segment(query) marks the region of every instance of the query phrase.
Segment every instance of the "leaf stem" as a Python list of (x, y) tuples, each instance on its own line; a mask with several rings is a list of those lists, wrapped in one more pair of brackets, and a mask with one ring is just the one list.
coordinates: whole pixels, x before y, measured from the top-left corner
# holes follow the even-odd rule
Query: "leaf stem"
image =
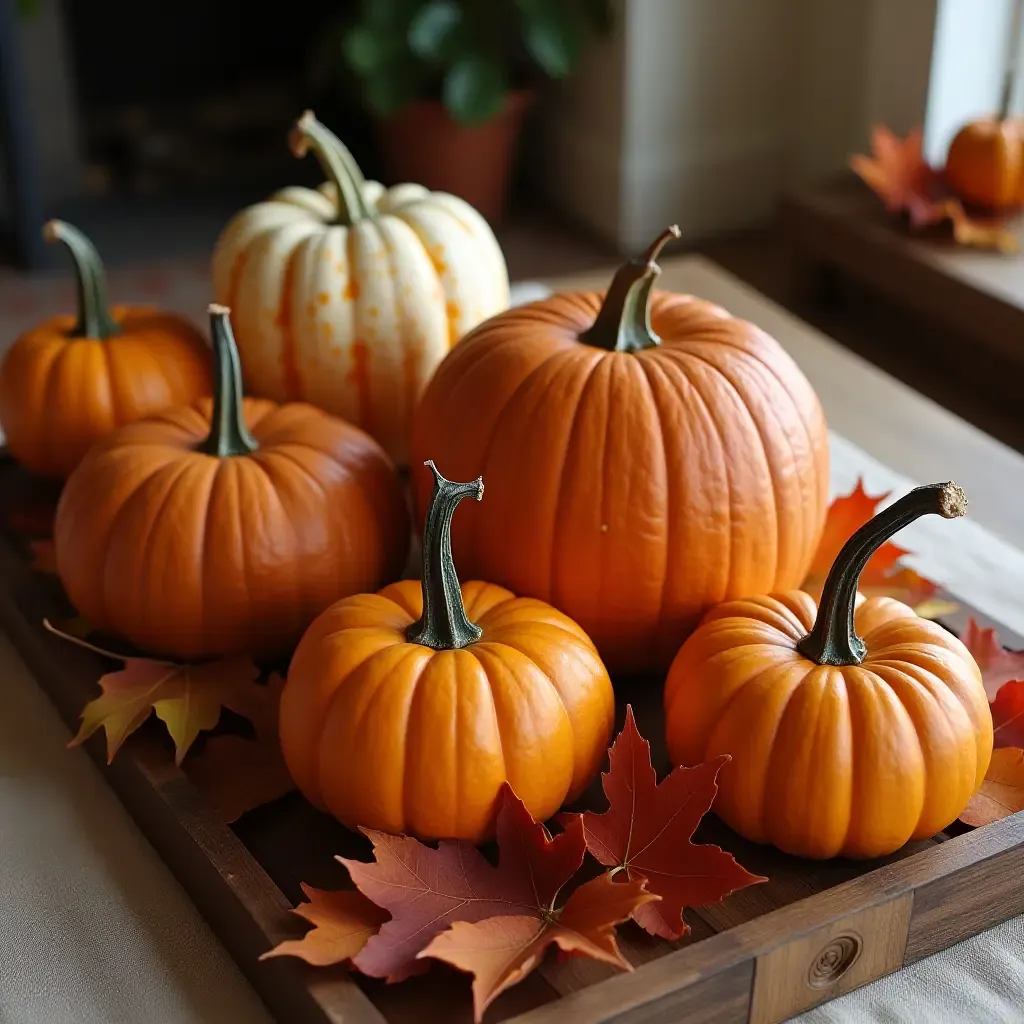
[[(117, 661), (126, 662), (126, 656), (112, 652), (91, 643), (82, 638), (76, 637), (57, 628), (48, 618), (44, 618), (42, 622), (45, 629), (52, 634), (93, 653)], [(139, 657), (132, 660), (142, 660), (155, 664), (170, 667), (178, 667), (177, 663), (148, 657)]]

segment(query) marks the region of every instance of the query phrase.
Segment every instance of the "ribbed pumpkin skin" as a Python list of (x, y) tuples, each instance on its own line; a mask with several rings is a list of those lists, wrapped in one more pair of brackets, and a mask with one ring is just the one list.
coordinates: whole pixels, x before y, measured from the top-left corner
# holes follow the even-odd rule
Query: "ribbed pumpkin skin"
[(610, 352), (581, 343), (577, 336), (594, 322), (603, 294), (564, 294), (506, 312), (480, 326), (447, 356), (426, 390), (415, 420), (411, 458), (420, 518), (432, 483), (420, 464), (430, 456), (461, 480), (483, 474), (488, 488), (488, 509), (466, 508), (452, 544), (460, 570), (550, 602), (582, 625), (613, 674), (664, 669), (709, 606), (731, 598), (800, 585), (815, 551), (827, 511), (828, 445), (823, 411), (807, 380), (778, 344), (762, 331), (701, 299), (659, 291), (652, 296), (651, 323), (663, 344), (636, 353)]
[(426, 838), (462, 838), (478, 842), (491, 835), (496, 797), (507, 780), (537, 820), (544, 820), (584, 790), (602, 763), (614, 723), (614, 699), (610, 680), (591, 642), (579, 627), (554, 609), (487, 583), (469, 582), (461, 586), (467, 614), (483, 628), (482, 640), (463, 649), (438, 651), (406, 640), (406, 630), (423, 613), (420, 582), (404, 580), (376, 593), (340, 600), (313, 623), (294, 654), (281, 702), (280, 731), (285, 760), (295, 782), (307, 798), (347, 824)]
[(854, 622), (869, 651), (861, 666), (822, 667), (797, 652), (796, 644), (813, 626), (817, 606), (807, 594), (793, 592), (725, 604), (713, 610), (676, 656), (665, 687), (666, 739), (673, 763), (692, 765), (725, 752), (733, 759), (721, 772), (714, 811), (744, 837), (802, 856), (867, 858), (887, 855), (911, 840), (931, 837), (956, 819), (986, 775), (993, 746), (992, 720), (977, 664), (956, 637), (891, 598), (871, 598), (858, 605)]
[(975, 122), (966, 126), (958, 132), (950, 146), (945, 173), (948, 184), (962, 198), (968, 202), (995, 209), (1012, 207), (1024, 203), (1024, 119), (1010, 118), (1002, 121), (991, 120)]
[(244, 368), (247, 391), (279, 402), (306, 400), (361, 427), (378, 440), (397, 463), (405, 462), (410, 418), (427, 380), (447, 351), (466, 331), (509, 305), (509, 284), (504, 258), (486, 221), (461, 199), (406, 183), (386, 191), (379, 183), (367, 181), (363, 193), (376, 216), (348, 227), (337, 225), (338, 207), (334, 186), (324, 185), (318, 191), (292, 186), (241, 212), (224, 229), (213, 256), (213, 287), (216, 300), (232, 308), (234, 329)]
[(122, 332), (104, 340), (72, 336), (77, 319), (69, 315), (54, 316), (21, 336), (9, 350), (0, 369), (0, 418), (11, 454), (30, 472), (50, 479), (63, 479), (76, 467), (92, 443), (116, 428), (167, 408), (188, 404), (211, 392), (210, 351), (201, 333), (183, 318), (140, 307), (116, 306), (109, 313)]
[(384, 451), (363, 432), (310, 406), (245, 399), (245, 420), (260, 446), (253, 454), (219, 459), (194, 450), (210, 431), (210, 400), (124, 427), (95, 446), (67, 481), (58, 506), (54, 535), (58, 573), (73, 604), (94, 627), (125, 637), (144, 650), (184, 658), (241, 653), (272, 657), (289, 651), (315, 616), (340, 597), (376, 587), (400, 574), (408, 546), (408, 518), (400, 483)]

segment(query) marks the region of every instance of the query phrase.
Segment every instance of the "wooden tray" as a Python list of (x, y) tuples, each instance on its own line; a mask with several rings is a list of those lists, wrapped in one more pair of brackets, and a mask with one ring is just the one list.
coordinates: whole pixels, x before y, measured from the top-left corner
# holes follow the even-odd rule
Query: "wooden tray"
[[(769, 876), (769, 882), (738, 892), (723, 903), (686, 912), (693, 931), (674, 944), (648, 935), (631, 924), (621, 928), (621, 947), (637, 970), (621, 974), (591, 960), (553, 960), (504, 995), (489, 1009), (486, 1020), (534, 1024), (550, 1022), (775, 1022), (869, 982), (1024, 911), (1024, 817), (1024, 812), (974, 831), (958, 826), (876, 863), (808, 862), (745, 842), (709, 814), (696, 839), (720, 843), (752, 871)], [(258, 956), (284, 938), (299, 936), (305, 928), (288, 909), (301, 898), (299, 882), (336, 889), (349, 883), (334, 854), (369, 859), (368, 844), (293, 794), (244, 816), (234, 828), (223, 825), (173, 760), (167, 739), (152, 722), (130, 738), (109, 768), (101, 734), (85, 745), (136, 822), (167, 863), (273, 1013), (283, 1022), (378, 1024), (385, 1022), (471, 1022), (469, 979), (437, 963), (427, 975), (393, 986), (335, 969), (313, 969), (289, 958), (259, 963)], [(0, 623), (67, 724), (74, 729), (108, 662), (44, 632), (42, 619), (69, 614), (59, 583), (30, 569), (28, 543), (14, 536), (0, 536)], [(651, 739), (659, 772), (668, 767), (661, 741), (660, 685), (641, 681), (620, 685), (620, 723), (626, 701), (632, 703), (641, 731)], [(0, 504), (48, 500), (9, 462), (0, 465)], [(1001, 628), (1004, 643), (1024, 647), (1024, 640)], [(587, 798), (597, 809), (605, 806), (596, 784)], [(962, 609), (949, 628), (962, 627), (971, 609)]]

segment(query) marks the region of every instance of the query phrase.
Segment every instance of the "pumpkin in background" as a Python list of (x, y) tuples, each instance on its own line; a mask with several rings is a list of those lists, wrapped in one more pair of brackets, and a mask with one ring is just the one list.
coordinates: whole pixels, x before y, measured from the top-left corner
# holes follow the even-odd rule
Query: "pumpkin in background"
[(583, 791), (603, 761), (613, 725), (614, 697), (609, 677), (593, 645), (579, 626), (550, 606), (484, 582), (459, 583), (451, 556), (451, 519), (463, 497), (482, 498), (483, 482), (452, 483), (429, 464), (435, 484), (424, 530), (422, 581), (403, 580), (376, 593), (347, 598), (332, 606), (313, 623), (295, 651), (281, 699), (280, 732), (285, 761), (304, 796), (351, 827), (361, 826), (426, 838), (458, 838), (480, 841), (492, 835), (497, 796), (507, 780), (537, 820), (544, 820)]
[(1002, 209), (1024, 204), (1024, 119), (1001, 117), (973, 122), (960, 130), (951, 144), (947, 157), (945, 176), (948, 184), (961, 199), (987, 208)]
[(344, 145), (308, 112), (297, 122), (290, 142), (297, 157), (313, 150), (329, 180), (317, 190), (288, 187), (234, 217), (218, 239), (213, 258), (213, 285), (216, 300), (230, 306), (250, 392), (279, 402), (303, 399), (357, 424), (376, 438), (396, 461), (404, 465), (410, 419), (425, 383), (448, 349), (470, 328), (509, 305), (509, 282), (503, 255), (486, 221), (462, 200), (409, 183), (389, 189), (364, 179)]
[[(814, 555), (827, 510), (828, 448), (824, 414), (810, 385), (783, 349), (763, 331), (698, 298), (652, 290), (659, 271), (653, 260), (673, 229), (618, 272), (608, 293), (561, 294), (503, 313), (477, 328), (446, 357), (425, 392), (413, 426), (412, 457), (418, 461), (431, 452), (461, 478), (484, 474), (493, 500), (489, 516), (469, 515), (454, 543), (455, 556), (467, 573), (550, 602), (582, 625), (613, 674), (664, 669), (709, 606), (734, 597), (800, 584)], [(417, 471), (416, 491), (422, 515), (430, 481)]]
[(57, 510), (54, 536), (58, 574), (73, 605), (97, 629), (125, 637), (143, 650), (180, 658), (246, 653), (271, 657), (289, 651), (315, 616), (338, 598), (383, 584), (400, 573), (407, 552), (409, 529), (404, 494), (389, 458), (366, 433), (311, 406), (242, 399), (239, 361), (225, 307), (210, 306), (215, 375), (214, 398), (126, 426), (98, 443), (67, 480)]
[(818, 609), (810, 596), (798, 591), (731, 602), (715, 608), (681, 649), (670, 670), (664, 693), (667, 745), (674, 764), (696, 764), (727, 752), (732, 758), (719, 775), (715, 812), (743, 837), (801, 856), (870, 858), (887, 855), (911, 840), (929, 838), (956, 820), (985, 776), (993, 747), (993, 724), (980, 672), (967, 648), (952, 634), (889, 597), (861, 598), (857, 591), (860, 573), (875, 550), (896, 532), (924, 514), (963, 515), (967, 499), (954, 483), (919, 487), (884, 510), (855, 533), (840, 552), (827, 578)]
[(74, 262), (78, 294), (78, 316), (55, 315), (17, 338), (0, 367), (0, 420), (11, 454), (34, 475), (61, 480), (73, 470), (92, 443), (117, 427), (169, 407), (187, 404), (211, 392), (209, 351), (201, 333), (184, 318), (149, 308), (123, 305), (108, 308), (104, 270), (93, 244), (73, 226), (53, 219), (42, 230), (47, 241), (61, 241), (68, 247)]

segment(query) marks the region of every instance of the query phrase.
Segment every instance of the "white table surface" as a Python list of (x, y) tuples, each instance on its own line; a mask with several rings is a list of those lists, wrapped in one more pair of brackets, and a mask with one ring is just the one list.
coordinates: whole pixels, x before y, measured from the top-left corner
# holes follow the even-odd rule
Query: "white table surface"
[[(65, 750), (70, 735), (6, 638), (0, 635), (0, 675), (6, 699), (0, 727), (0, 1022), (14, 1024), (201, 1024), (256, 1024), (271, 1020), (265, 1008), (82, 750)], [(968, 519), (951, 523), (922, 520), (901, 536), (918, 570), (941, 581), (979, 608), (1024, 633), (1024, 554), (997, 534), (1016, 540), (1024, 531), (1024, 460), (821, 336), (701, 259), (669, 261), (663, 281), (670, 288), (697, 293), (761, 324), (787, 346), (819, 391), (832, 429), (832, 493), (847, 493), (861, 474), (869, 489), (901, 491), (914, 483), (953, 478), (964, 486), (972, 502)], [(1024, 918), (1015, 920), (801, 1016), (804, 1024), (1017, 1024), (1024, 1021)], [(588, 275), (573, 280), (592, 288), (604, 275)]]

